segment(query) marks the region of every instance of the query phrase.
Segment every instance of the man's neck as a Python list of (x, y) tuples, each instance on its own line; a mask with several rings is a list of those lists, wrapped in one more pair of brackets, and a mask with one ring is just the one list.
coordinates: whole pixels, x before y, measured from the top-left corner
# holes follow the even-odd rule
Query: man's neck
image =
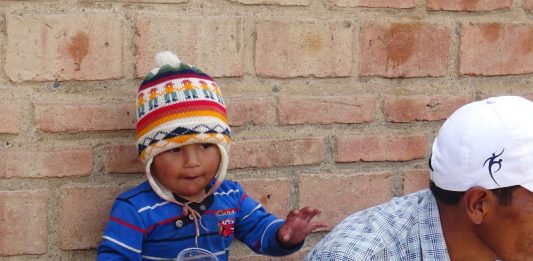
[(473, 229), (473, 225), (459, 205), (454, 206), (438, 202), (439, 213), (441, 221), (441, 224), (449, 255), (451, 260), (456, 261), (487, 260), (487, 261), (498, 260), (498, 256), (486, 245), (483, 243)]

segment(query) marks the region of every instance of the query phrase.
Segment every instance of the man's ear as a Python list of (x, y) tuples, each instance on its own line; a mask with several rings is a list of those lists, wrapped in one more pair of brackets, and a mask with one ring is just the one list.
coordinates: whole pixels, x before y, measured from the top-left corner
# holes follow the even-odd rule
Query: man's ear
[(463, 197), (463, 201), (465, 208), (466, 213), (469, 218), (473, 224), (478, 225), (482, 224), (487, 214), (492, 206), (491, 201), (492, 197), (491, 193), (487, 190), (481, 187), (473, 187), (466, 191)]

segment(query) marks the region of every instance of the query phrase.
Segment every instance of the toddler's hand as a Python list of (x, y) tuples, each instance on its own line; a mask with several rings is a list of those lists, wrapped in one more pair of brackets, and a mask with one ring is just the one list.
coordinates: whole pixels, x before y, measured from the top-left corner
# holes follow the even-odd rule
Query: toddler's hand
[(317, 229), (323, 229), (328, 227), (328, 225), (324, 223), (320, 222), (315, 222), (311, 223), (311, 219), (316, 216), (320, 214), (320, 210), (308, 207), (305, 207), (299, 210), (291, 210), (287, 216), (286, 221), (279, 229), (277, 233), (277, 238), (280, 243), (283, 247), (289, 248), (302, 242), (305, 238), (308, 235), (312, 232)]

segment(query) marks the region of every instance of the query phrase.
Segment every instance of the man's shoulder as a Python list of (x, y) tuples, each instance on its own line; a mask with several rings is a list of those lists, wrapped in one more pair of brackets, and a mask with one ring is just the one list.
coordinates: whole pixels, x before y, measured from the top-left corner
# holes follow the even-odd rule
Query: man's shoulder
[(417, 192), (400, 197), (396, 197), (387, 202), (381, 204), (355, 213), (347, 217), (342, 223), (359, 224), (364, 224), (365, 226), (382, 225), (381, 222), (386, 222), (386, 226), (379, 226), (383, 229), (393, 229), (395, 228), (394, 224), (398, 223), (399, 224), (411, 222), (416, 222), (413, 217), (418, 217), (419, 211), (424, 211), (423, 208), (431, 196), (429, 190), (422, 190)]
[[(358, 258), (364, 258), (367, 260), (372, 257), (394, 253), (406, 245), (412, 244), (418, 239), (419, 231), (419, 224), (420, 212), (425, 211), (424, 206), (431, 197), (430, 191), (424, 190), (401, 197), (394, 198), (388, 202), (355, 213), (347, 217), (341, 222), (317, 244), (310, 255), (314, 255), (323, 257), (327, 256), (326, 261), (330, 257), (340, 258), (344, 255), (357, 258), (347, 260), (358, 260)], [(315, 260), (324, 260), (319, 258)]]

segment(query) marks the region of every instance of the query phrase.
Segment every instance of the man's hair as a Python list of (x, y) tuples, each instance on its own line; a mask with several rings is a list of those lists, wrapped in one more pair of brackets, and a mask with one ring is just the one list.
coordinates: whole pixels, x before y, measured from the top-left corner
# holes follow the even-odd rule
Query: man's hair
[[(450, 205), (457, 205), (463, 196), (464, 196), (465, 192), (462, 192), (445, 190), (437, 186), (434, 182), (430, 180), (429, 183), (429, 187), (432, 193), (436, 199), (440, 202)], [(489, 190), (497, 196), (500, 206), (507, 206), (511, 204), (512, 200), (512, 194), (514, 190), (521, 186), (517, 185), (508, 187), (493, 189)], [(431, 155), (429, 158), (428, 165), (431, 171), (433, 170), (431, 163)]]

